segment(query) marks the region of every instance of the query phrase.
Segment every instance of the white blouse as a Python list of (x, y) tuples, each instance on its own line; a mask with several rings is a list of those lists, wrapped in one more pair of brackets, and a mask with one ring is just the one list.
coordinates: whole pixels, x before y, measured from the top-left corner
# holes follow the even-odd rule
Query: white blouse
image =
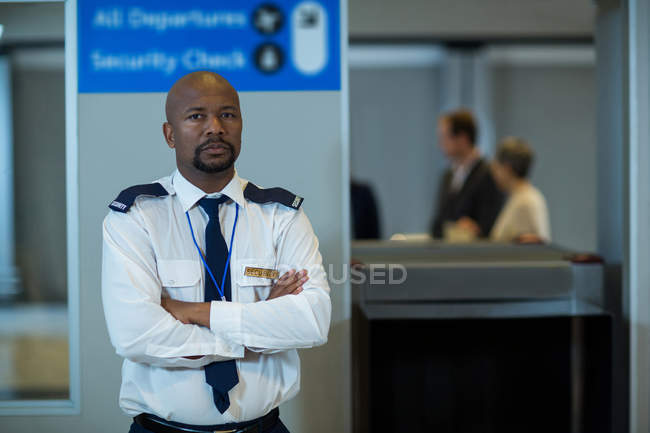
[(538, 236), (548, 243), (551, 239), (551, 233), (547, 205), (544, 197), (540, 191), (532, 185), (528, 184), (520, 188), (511, 194), (503, 209), (501, 211), (496, 221), (490, 234), (490, 240), (497, 242), (510, 242), (514, 240), (519, 236), (525, 234), (533, 234)]

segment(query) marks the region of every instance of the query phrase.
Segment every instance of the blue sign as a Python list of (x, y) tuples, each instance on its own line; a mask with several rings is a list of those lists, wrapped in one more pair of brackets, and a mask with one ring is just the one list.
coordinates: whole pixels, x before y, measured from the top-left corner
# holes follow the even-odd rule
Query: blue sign
[(78, 0), (78, 47), (79, 93), (166, 92), (178, 78), (193, 71), (208, 70), (222, 74), (239, 91), (339, 90), (341, 81), (340, 66), (340, 0), (241, 0), (234, 2), (195, 0), (188, 2), (165, 0)]

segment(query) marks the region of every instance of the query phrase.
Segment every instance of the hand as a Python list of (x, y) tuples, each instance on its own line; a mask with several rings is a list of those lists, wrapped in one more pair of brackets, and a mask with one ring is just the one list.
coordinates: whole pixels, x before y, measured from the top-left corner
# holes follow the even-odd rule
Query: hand
[(522, 234), (517, 237), (514, 241), (515, 243), (522, 244), (544, 244), (545, 240), (541, 237), (538, 235), (531, 233), (525, 233), (527, 234)]
[(191, 308), (190, 308), (193, 303), (175, 300), (165, 297), (161, 297), (161, 306), (167, 311), (175, 318), (185, 324), (193, 324), (191, 316)]
[(210, 328), (210, 302), (187, 302), (175, 300), (165, 297), (161, 298), (161, 306), (175, 318), (185, 324), (194, 324)]
[(480, 234), (481, 230), (477, 223), (472, 219), (468, 217), (461, 217), (456, 223), (456, 227), (460, 229), (464, 230), (470, 233), (476, 237)]
[(271, 290), (268, 300), (291, 294), (296, 295), (304, 291), (302, 286), (309, 278), (305, 269), (297, 273), (295, 270), (290, 270), (280, 277)]

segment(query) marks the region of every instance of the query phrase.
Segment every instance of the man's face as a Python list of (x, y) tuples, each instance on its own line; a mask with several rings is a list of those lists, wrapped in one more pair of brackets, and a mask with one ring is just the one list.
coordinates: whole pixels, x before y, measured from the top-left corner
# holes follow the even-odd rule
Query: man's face
[(453, 160), (462, 157), (464, 153), (463, 152), (465, 148), (465, 137), (460, 134), (456, 136), (452, 134), (450, 122), (447, 118), (443, 117), (438, 120), (437, 132), (438, 144), (443, 152), (448, 158)]
[(177, 166), (183, 172), (217, 173), (230, 170), (239, 155), (241, 148), (242, 118), (237, 93), (229, 86), (214, 80), (207, 79), (184, 87), (175, 95), (170, 117), (165, 125), (165, 136), (170, 147), (175, 148)]

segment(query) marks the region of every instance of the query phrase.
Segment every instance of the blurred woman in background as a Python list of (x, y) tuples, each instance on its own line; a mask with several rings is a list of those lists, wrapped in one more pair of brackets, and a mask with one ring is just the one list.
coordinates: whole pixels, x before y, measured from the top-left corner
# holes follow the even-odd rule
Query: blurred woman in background
[(508, 196), (506, 203), (498, 216), (489, 236), (492, 241), (499, 242), (548, 243), (551, 239), (550, 225), (546, 200), (540, 191), (529, 182), (529, 176), (535, 155), (527, 142), (520, 138), (508, 137), (501, 141), (492, 165), (493, 176), (497, 184)]

